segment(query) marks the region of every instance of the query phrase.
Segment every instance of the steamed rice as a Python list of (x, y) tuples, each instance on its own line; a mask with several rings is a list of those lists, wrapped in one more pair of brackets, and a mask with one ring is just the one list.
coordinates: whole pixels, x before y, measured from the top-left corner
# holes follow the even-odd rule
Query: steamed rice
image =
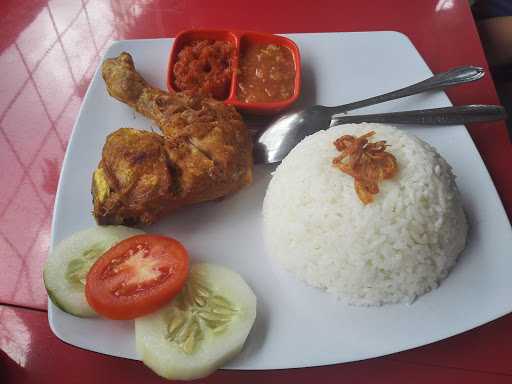
[[(285, 268), (310, 285), (321, 288), (352, 304), (363, 305), (375, 305), (405, 301), (410, 302), (416, 297), (436, 287), (449, 272), (465, 245), (468, 227), (451, 167), (431, 146), (417, 138), (393, 127), (379, 124), (350, 124), (319, 132), (305, 139), (284, 159), (275, 172), (267, 190), (263, 206), (263, 220), (265, 244), (269, 255)], [(331, 160), (339, 154), (332, 142), (343, 134), (359, 136), (373, 130), (377, 133), (369, 141), (386, 140), (390, 147), (386, 150), (395, 156), (399, 165), (398, 174), (392, 179), (379, 183), (380, 191), (373, 202), (365, 206), (361, 203), (354, 189), (354, 179), (333, 166)]]

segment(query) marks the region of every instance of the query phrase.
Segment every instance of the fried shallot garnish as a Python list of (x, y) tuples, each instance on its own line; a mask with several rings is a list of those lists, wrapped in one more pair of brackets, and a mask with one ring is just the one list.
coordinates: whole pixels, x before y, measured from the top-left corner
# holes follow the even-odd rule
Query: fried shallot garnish
[(343, 135), (334, 142), (336, 149), (342, 153), (333, 160), (333, 165), (354, 178), (354, 183), (356, 192), (359, 198), (365, 205), (373, 201), (375, 196), (379, 191), (378, 183), (383, 180), (392, 178), (397, 172), (398, 166), (396, 159), (392, 154), (385, 151), (388, 146), (384, 140), (372, 143), (367, 140), (376, 133), (373, 130), (359, 137), (355, 137), (351, 135)]

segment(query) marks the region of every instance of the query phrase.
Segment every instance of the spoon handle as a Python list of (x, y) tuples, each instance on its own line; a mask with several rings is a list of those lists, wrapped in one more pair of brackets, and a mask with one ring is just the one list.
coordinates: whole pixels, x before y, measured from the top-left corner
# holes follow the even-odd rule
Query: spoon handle
[(478, 122), (486, 122), (506, 119), (507, 115), (504, 107), (493, 105), (468, 105), (464, 106), (450, 107), (419, 110), (411, 110), (411, 111), (349, 116), (348, 115), (332, 117), (331, 126), (351, 123), (359, 123), (363, 122), (380, 123), (411, 124), (442, 125), (454, 125)]
[(334, 115), (348, 111), (397, 99), (431, 90), (443, 89), (455, 85), (474, 81), (483, 77), (485, 73), (483, 68), (472, 66), (465, 66), (452, 69), (448, 71), (433, 76), (427, 79), (407, 87), (377, 96), (343, 105), (334, 107), (328, 107), (330, 112)]

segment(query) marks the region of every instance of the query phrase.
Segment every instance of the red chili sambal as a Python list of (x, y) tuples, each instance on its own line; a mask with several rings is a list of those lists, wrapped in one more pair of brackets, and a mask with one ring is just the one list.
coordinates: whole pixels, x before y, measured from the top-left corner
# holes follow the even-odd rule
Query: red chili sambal
[(174, 74), (174, 83), (176, 88), (181, 91), (187, 90), (203, 94), (210, 95), (216, 99), (221, 100), (226, 99), (229, 93), (232, 70), (232, 59), (234, 48), (231, 43), (225, 41), (207, 40), (197, 40), (189, 43), (182, 48), (179, 53), (173, 70)]
[(291, 51), (285, 46), (270, 44), (257, 44), (250, 45), (241, 53), (237, 96), (241, 101), (247, 103), (270, 102), (284, 100), (292, 97), (294, 91), (295, 69), (295, 65)]

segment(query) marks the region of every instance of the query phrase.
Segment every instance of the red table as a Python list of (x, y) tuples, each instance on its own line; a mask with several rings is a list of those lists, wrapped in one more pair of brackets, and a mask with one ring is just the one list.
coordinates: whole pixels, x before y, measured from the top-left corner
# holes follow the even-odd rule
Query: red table
[[(101, 381), (122, 382), (163, 382), (140, 363), (96, 354), (64, 344), (50, 332), (46, 315), (47, 297), (42, 283), (41, 272), (49, 244), (52, 210), (61, 165), (72, 127), (88, 84), (103, 53), (112, 41), (118, 39), (169, 37), (186, 28), (225, 28), (257, 30), (279, 33), (296, 32), (394, 30), (406, 33), (434, 72), (465, 64), (487, 66), (476, 30), (466, 0), (410, 1), (355, 0), (339, 1), (261, 1), (248, 3), (233, 1), (84, 0), (80, 1), (4, 0), (0, 5), (0, 66), (2, 73), (0, 88), (0, 251), (1, 259), (0, 304), (0, 382), (71, 382), (81, 383)], [(407, 382), (424, 383), (437, 381), (475, 383), (479, 382), (512, 383), (512, 314), (479, 328), (435, 344), (378, 359), (319, 368), (263, 372), (221, 371), (210, 377), (207, 382), (266, 381), (310, 382), (315, 379), (325, 382)], [(512, 152), (503, 123), (470, 125), (469, 130), (491, 174), (510, 218), (512, 214)], [(498, 102), (490, 76), (482, 81), (450, 90), (448, 94), (454, 104), (484, 103), (494, 104)]]

